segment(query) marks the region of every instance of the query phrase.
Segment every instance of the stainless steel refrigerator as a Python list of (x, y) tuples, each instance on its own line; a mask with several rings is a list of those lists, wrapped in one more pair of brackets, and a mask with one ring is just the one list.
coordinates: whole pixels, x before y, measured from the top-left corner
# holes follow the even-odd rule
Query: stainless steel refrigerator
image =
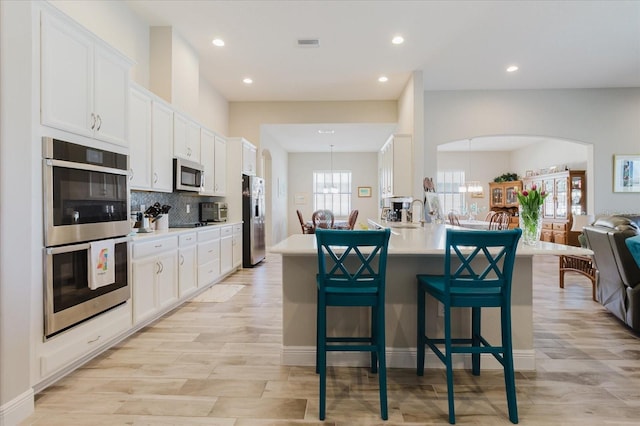
[(242, 199), (243, 201), (243, 267), (252, 267), (262, 261), (265, 257), (265, 198), (264, 179), (255, 176), (243, 175)]

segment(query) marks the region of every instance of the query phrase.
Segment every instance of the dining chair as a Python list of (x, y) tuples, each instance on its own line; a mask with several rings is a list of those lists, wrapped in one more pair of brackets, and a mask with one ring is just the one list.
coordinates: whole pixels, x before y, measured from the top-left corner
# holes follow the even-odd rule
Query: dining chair
[[(522, 232), (518, 227), (512, 230), (496, 231), (476, 231), (447, 229), (445, 249), (444, 270), (443, 275), (417, 275), (418, 291), (417, 336), (417, 376), (424, 375), (425, 346), (429, 347), (446, 367), (449, 419), (450, 424), (455, 424), (452, 353), (472, 354), (472, 374), (476, 376), (480, 375), (480, 354), (485, 353), (491, 354), (503, 365), (509, 418), (512, 423), (518, 422), (515, 382), (512, 349), (511, 322), (511, 285), (517, 244)], [(435, 338), (426, 336), (426, 294), (428, 294), (444, 305), (444, 338)], [(491, 345), (481, 334), (481, 310), (485, 307), (500, 308), (501, 342), (499, 346)], [(451, 328), (451, 309), (455, 307), (471, 308), (471, 336), (453, 338)], [(444, 344), (444, 352), (439, 348)]]
[(488, 211), (485, 217), (484, 221), (486, 222), (490, 222), (491, 219), (496, 212), (491, 210), (489, 211)]
[(349, 230), (353, 230), (355, 226), (355, 225), (359, 212), (357, 209), (355, 209), (351, 211), (348, 218), (347, 226)]
[(489, 230), (504, 230), (508, 229), (510, 220), (510, 215), (506, 212), (495, 212), (492, 216), (489, 222)]
[[(317, 287), (317, 327), (316, 372), (320, 375), (319, 394), (319, 419), (324, 421), (326, 410), (327, 351), (349, 351), (370, 352), (370, 366), (372, 374), (378, 372), (381, 419), (388, 420), (386, 370), (385, 313), (385, 294), (387, 250), (391, 229), (375, 230), (326, 230), (321, 228), (316, 230), (318, 262)], [(327, 306), (352, 307), (370, 307), (371, 326), (368, 336), (328, 336), (327, 329)]]
[(296, 210), (297, 214), (301, 227), (302, 233), (305, 234), (313, 234), (314, 230), (313, 226), (305, 222), (303, 218), (302, 214), (300, 210)]
[(448, 220), (451, 225), (460, 226), (459, 217), (454, 211), (450, 211), (448, 214)]
[(318, 210), (313, 212), (312, 217), (312, 221), (314, 229), (322, 228), (329, 229), (333, 228), (334, 224), (334, 216), (331, 210), (322, 209), (324, 210)]

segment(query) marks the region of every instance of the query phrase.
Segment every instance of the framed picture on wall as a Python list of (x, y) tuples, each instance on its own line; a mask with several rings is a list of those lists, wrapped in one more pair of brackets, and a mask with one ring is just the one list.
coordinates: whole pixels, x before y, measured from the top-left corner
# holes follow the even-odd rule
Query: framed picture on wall
[(367, 186), (362, 186), (364, 187), (358, 187), (358, 197), (371, 197), (371, 187)]
[(640, 155), (614, 155), (613, 174), (613, 192), (640, 192)]

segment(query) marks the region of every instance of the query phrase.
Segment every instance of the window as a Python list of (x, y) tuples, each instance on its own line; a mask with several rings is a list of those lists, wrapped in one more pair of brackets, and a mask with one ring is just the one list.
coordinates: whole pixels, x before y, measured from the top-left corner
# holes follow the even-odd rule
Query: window
[(446, 215), (449, 211), (453, 210), (461, 214), (466, 211), (465, 194), (459, 191), (459, 186), (465, 182), (465, 172), (461, 170), (452, 170), (450, 171), (438, 171), (437, 176), (437, 193), (441, 204), (442, 212)]
[(351, 187), (351, 171), (314, 171), (313, 175), (314, 199), (314, 210), (327, 209), (333, 212), (335, 217), (347, 218), (351, 210), (351, 198), (352, 194)]

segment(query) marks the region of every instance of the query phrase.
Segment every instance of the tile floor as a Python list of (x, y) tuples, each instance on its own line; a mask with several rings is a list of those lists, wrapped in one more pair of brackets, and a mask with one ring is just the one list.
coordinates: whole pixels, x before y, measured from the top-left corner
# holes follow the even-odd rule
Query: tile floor
[[(222, 426), (349, 425), (418, 425), (447, 424), (446, 383), (443, 369), (429, 369), (418, 379), (413, 370), (388, 369), (389, 421), (383, 422), (379, 417), (377, 378), (363, 368), (331, 368), (328, 384), (327, 421), (318, 422), (318, 380), (313, 368), (281, 366), (279, 360), (281, 336), (281, 263), (278, 255), (268, 254), (266, 261), (256, 268), (241, 270), (217, 286), (234, 285), (220, 301), (188, 302), (37, 395), (35, 413), (22, 424), (29, 425), (218, 425)], [(528, 425), (640, 425), (640, 339), (592, 299), (589, 280), (577, 274), (568, 274), (564, 291), (558, 288), (557, 257), (537, 257), (534, 261), (534, 318), (537, 371), (517, 373), (517, 387), (520, 424)], [(466, 371), (455, 371), (456, 424), (508, 425), (503, 373), (486, 371), (478, 379)]]

